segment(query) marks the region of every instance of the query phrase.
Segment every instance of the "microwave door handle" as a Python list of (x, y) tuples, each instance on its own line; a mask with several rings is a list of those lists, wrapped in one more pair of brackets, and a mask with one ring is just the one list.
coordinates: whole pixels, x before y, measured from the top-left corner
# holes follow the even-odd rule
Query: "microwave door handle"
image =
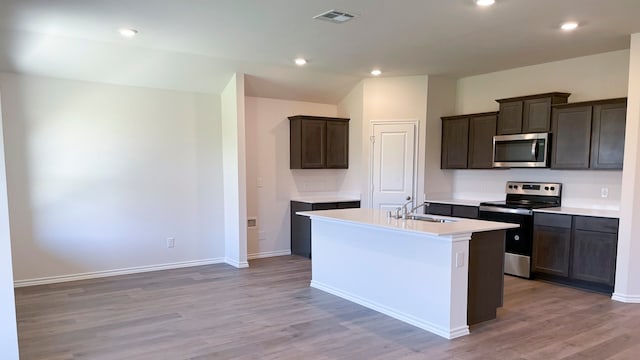
[(534, 140), (532, 144), (531, 150), (531, 154), (534, 161), (537, 159), (538, 146), (538, 140)]

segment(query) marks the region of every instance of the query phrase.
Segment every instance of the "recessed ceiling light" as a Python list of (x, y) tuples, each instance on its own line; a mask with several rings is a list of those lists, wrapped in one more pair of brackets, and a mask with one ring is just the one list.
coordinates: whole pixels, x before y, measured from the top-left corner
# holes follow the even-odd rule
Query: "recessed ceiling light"
[(127, 28), (121, 28), (120, 30), (119, 28), (119, 33), (124, 37), (131, 38), (137, 35), (139, 30)]
[(307, 60), (303, 58), (296, 58), (294, 61), (296, 65), (301, 66), (305, 65), (307, 62)]
[(378, 69), (375, 69), (371, 71), (371, 75), (376, 76), (377, 76), (381, 75), (382, 71)]
[(576, 22), (566, 22), (561, 25), (561, 29), (567, 31), (576, 30), (574, 29), (578, 28), (578, 23)]
[(475, 0), (476, 5), (484, 7), (490, 6), (494, 4), (495, 2), (495, 0)]

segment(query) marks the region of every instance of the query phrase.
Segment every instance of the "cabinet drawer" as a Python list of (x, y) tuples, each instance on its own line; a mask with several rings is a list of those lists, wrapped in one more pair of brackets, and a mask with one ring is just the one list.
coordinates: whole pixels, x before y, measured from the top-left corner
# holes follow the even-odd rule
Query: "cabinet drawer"
[(574, 216), (575, 225), (575, 229), (593, 231), (611, 233), (617, 234), (618, 230), (618, 219), (596, 217)]
[(555, 227), (564, 228), (571, 228), (572, 215), (563, 215), (543, 213), (534, 213), (534, 223), (535, 225)]
[(457, 205), (453, 205), (451, 215), (454, 217), (458, 217), (476, 219), (478, 218), (478, 207), (472, 206)]
[(356, 208), (360, 208), (360, 202), (358, 201), (353, 201), (351, 202), (341, 202), (337, 203), (337, 208), (339, 209)]
[(428, 214), (440, 215), (447, 216), (451, 216), (452, 212), (452, 205), (448, 204), (434, 203), (427, 203), (425, 207), (425, 212)]

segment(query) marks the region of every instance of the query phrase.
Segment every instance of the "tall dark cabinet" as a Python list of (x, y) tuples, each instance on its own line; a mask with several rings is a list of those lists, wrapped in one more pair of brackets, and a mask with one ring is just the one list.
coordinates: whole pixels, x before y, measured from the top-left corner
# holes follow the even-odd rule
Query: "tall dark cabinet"
[(348, 168), (349, 126), (349, 119), (345, 118), (320, 117), (316, 116), (299, 115), (290, 117), (290, 169), (320, 169), (325, 168), (344, 169)]
[(525, 133), (549, 132), (550, 127), (551, 111), (552, 105), (566, 103), (570, 94), (561, 92), (552, 92), (548, 93), (495, 100), (499, 103), (499, 114), (497, 124), (497, 135), (503, 135)]

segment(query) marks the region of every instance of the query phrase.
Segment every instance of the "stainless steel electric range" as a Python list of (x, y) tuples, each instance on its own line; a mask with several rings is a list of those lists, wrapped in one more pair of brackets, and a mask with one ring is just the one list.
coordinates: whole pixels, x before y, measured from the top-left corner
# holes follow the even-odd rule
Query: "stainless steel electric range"
[(533, 247), (533, 209), (561, 206), (561, 195), (562, 183), (515, 182), (509, 181), (505, 185), (506, 201), (484, 202), (480, 204), (479, 213), (479, 219), (520, 224), (519, 228), (506, 230), (505, 249), (505, 273), (526, 278), (531, 278), (531, 259)]

